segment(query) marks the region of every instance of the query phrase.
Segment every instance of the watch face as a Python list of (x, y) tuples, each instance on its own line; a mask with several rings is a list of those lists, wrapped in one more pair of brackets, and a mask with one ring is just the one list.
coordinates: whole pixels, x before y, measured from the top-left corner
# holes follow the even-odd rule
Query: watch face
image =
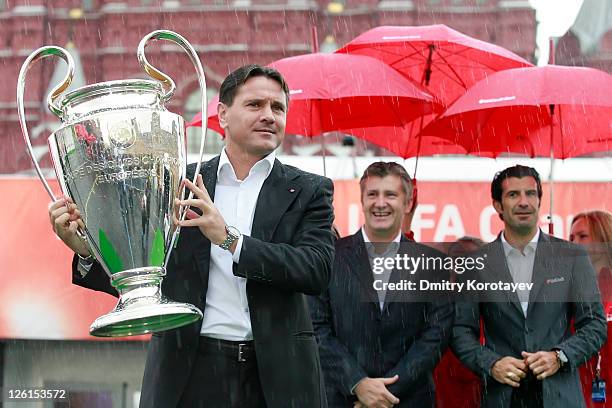
[(232, 226), (227, 226), (226, 229), (228, 233), (236, 238), (237, 238), (241, 235), (237, 228), (236, 228)]

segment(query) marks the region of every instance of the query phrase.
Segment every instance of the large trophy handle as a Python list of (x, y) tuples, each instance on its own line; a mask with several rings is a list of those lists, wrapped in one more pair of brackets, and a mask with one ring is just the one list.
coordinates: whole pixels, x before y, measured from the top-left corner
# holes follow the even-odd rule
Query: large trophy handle
[[(195, 184), (198, 176), (203, 158), (207, 127), (206, 125), (207, 113), (206, 79), (202, 65), (197, 53), (191, 44), (183, 37), (179, 34), (168, 30), (157, 30), (148, 34), (140, 41), (137, 52), (138, 61), (148, 75), (155, 79), (161, 81), (165, 91), (163, 98), (165, 100), (169, 99), (175, 91), (175, 85), (173, 80), (165, 74), (151, 65), (147, 60), (145, 54), (145, 48), (150, 40), (166, 40), (174, 43), (178, 45), (188, 54), (191, 61), (196, 68), (202, 99), (201, 111), (203, 120), (201, 141), (199, 155), (192, 182)], [(172, 247), (181, 228), (176, 228), (170, 241)], [(179, 211), (179, 219), (183, 220), (186, 214), (186, 208), (181, 207)], [(166, 251), (166, 257), (164, 265), (168, 262), (170, 251)], [(179, 196), (183, 195), (184, 188), (180, 189)], [(190, 191), (188, 199), (192, 199), (193, 193)]]
[(26, 143), (28, 153), (30, 156), (36, 171), (51, 199), (55, 201), (56, 198), (42, 172), (34, 154), (26, 122), (24, 104), (25, 80), (27, 73), (32, 65), (37, 61), (46, 57), (53, 56), (61, 57), (68, 64), (68, 70), (62, 82), (52, 89), (51, 93), (47, 96), (47, 104), (52, 113), (61, 118), (63, 112), (57, 105), (55, 101), (62, 92), (66, 90), (72, 81), (75, 66), (73, 58), (65, 49), (55, 46), (46, 46), (38, 49), (29, 55), (21, 67), (17, 84), (17, 98), (18, 116), (23, 135)]
[[(196, 51), (190, 43), (183, 37), (179, 34), (168, 30), (157, 30), (150, 33), (143, 38), (139, 44), (137, 52), (137, 56), (140, 64), (148, 75), (162, 82), (165, 90), (164, 101), (169, 99), (175, 91), (175, 85), (173, 80), (165, 74), (154, 67), (147, 61), (145, 54), (145, 48), (150, 40), (166, 40), (174, 43), (178, 45), (186, 51), (195, 67), (197, 72), (198, 80), (202, 96), (202, 102), (201, 109), (203, 121), (207, 118), (206, 80), (203, 68)], [(202, 135), (198, 162), (193, 181), (195, 183), (197, 175), (199, 174), (200, 166), (203, 159), (206, 133), (206, 126), (202, 125)]]

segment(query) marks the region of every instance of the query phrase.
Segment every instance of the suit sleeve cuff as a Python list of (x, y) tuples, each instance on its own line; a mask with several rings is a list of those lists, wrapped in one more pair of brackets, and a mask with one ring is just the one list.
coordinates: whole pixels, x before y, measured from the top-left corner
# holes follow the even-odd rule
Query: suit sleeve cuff
[(504, 357), (496, 354), (492, 354), (488, 356), (487, 357), (485, 361), (486, 361), (483, 368), (486, 370), (484, 370), (487, 375), (492, 376), (492, 369), (495, 364)]
[(85, 258), (77, 254), (78, 259), (77, 262), (77, 270), (80, 274), (82, 278), (85, 278), (86, 276), (90, 271), (93, 265), (93, 260), (90, 258)]
[(365, 377), (361, 379), (351, 387), (350, 392), (351, 395), (355, 395), (355, 390), (360, 383), (367, 377)]
[(241, 233), (240, 235), (237, 242), (236, 248), (233, 254), (232, 253), (232, 258), (234, 263), (239, 263), (242, 246), (243, 240), (243, 236)]
[[(550, 350), (555, 352), (558, 350), (562, 352), (564, 354), (568, 361), (562, 364), (561, 364), (560, 360), (559, 362), (560, 364), (559, 371), (569, 371), (572, 366), (572, 360), (568, 354), (563, 348), (559, 346), (555, 346)], [(557, 358), (559, 361), (559, 356)]]

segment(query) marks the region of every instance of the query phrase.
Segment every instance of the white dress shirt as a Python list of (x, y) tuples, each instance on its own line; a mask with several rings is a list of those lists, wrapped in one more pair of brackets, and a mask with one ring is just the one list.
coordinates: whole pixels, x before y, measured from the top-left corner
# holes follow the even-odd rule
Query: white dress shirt
[[(237, 243), (234, 254), (215, 245), (211, 244), (211, 252), (206, 302), (200, 334), (207, 337), (233, 341), (253, 340), (248, 302), (246, 294), (246, 279), (234, 276), (233, 271), (233, 262), (238, 263), (243, 242), (242, 235)], [(228, 226), (234, 226), (244, 235), (250, 235), (252, 226), (256, 203), (263, 184), (272, 170), (276, 154), (272, 152), (253, 166), (244, 180), (238, 180), (224, 148), (220, 155), (214, 199), (215, 206), (220, 212)]]
[[(394, 258), (399, 250), (400, 241), (402, 234), (401, 230), (395, 238), (387, 247), (383, 253), (376, 253), (374, 245), (367, 235), (363, 226), (361, 230), (364, 241), (366, 243), (366, 247), (371, 268), (373, 268), (373, 258)], [(388, 283), (390, 276), (394, 269), (386, 269), (383, 264), (384, 271), (380, 274), (375, 274), (374, 279), (383, 281), (383, 283)], [(376, 290), (379, 300), (379, 305), (382, 312), (386, 295), (386, 290)]]
[[(500, 234), (508, 267), (514, 283), (532, 283), (533, 268), (537, 246), (540, 234), (540, 229), (538, 228), (536, 233), (529, 243), (525, 247), (523, 251), (516, 248), (509, 244), (505, 238), (505, 233)], [(530, 291), (527, 289), (522, 290), (517, 290), (517, 294), (524, 314), (526, 317), (528, 308)]]

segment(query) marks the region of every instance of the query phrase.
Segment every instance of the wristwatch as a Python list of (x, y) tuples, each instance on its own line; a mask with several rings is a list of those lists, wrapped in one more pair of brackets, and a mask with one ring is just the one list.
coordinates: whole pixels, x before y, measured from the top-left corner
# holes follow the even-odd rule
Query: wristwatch
[(555, 353), (556, 353), (558, 362), (559, 362), (559, 366), (562, 367), (569, 361), (565, 353), (560, 349), (554, 349)]
[(95, 260), (95, 259), (91, 254), (86, 257), (84, 257), (81, 255), (77, 253), (78, 258), (77, 269), (83, 278), (88, 274), (92, 267)]
[(231, 246), (234, 242), (238, 240), (241, 234), (239, 230), (236, 228), (232, 226), (227, 226), (226, 224), (225, 229), (227, 233), (227, 236), (223, 242), (219, 244), (219, 247), (225, 250), (229, 250)]

